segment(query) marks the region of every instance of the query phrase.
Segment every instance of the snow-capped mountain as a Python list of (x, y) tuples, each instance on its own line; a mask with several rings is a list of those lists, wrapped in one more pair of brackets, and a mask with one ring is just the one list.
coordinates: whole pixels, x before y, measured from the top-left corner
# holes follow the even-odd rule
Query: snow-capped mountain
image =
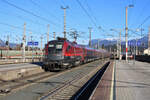
[[(93, 46), (98, 44), (98, 40), (99, 42), (99, 46), (102, 46), (104, 43), (105, 46), (117, 44), (117, 39), (105, 38), (107, 39), (94, 39), (91, 41)], [(148, 46), (148, 36), (147, 36), (137, 39), (137, 44), (140, 48), (141, 47), (147, 48)], [(132, 40), (128, 40), (128, 45), (131, 46), (135, 46), (136, 42), (136, 39), (130, 39)], [(123, 41), (121, 43), (123, 47), (125, 45), (125, 41)]]

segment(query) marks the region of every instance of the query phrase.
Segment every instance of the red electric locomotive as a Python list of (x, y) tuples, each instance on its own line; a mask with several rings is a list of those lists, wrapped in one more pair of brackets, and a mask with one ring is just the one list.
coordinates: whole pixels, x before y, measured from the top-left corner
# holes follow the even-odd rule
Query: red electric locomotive
[(90, 48), (88, 48), (81, 46), (74, 42), (71, 42), (63, 38), (58, 38), (57, 40), (53, 40), (48, 42), (45, 46), (45, 55), (43, 61), (43, 68), (45, 71), (58, 70), (67, 68), (77, 65), (81, 63), (84, 63), (94, 60), (104, 57), (109, 57), (109, 55), (106, 51), (102, 50), (98, 50)]

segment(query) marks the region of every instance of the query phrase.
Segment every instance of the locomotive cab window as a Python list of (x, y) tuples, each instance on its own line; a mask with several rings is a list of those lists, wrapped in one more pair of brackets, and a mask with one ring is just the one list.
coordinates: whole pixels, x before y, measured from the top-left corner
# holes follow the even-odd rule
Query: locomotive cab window
[(62, 49), (62, 44), (57, 44), (56, 47), (56, 49)]
[(51, 48), (54, 47), (54, 44), (49, 44), (50, 49)]

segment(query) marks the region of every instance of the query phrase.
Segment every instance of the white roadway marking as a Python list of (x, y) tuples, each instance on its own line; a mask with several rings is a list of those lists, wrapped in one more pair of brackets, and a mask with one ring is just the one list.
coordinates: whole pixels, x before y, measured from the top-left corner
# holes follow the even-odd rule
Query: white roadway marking
[(112, 78), (111, 87), (110, 100), (113, 100), (113, 95), (114, 83), (114, 69), (115, 65), (113, 63), (113, 69)]

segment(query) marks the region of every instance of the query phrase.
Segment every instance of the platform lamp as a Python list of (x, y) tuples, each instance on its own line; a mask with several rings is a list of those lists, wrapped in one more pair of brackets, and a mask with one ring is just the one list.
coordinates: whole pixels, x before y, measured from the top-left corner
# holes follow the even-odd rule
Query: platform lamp
[(133, 8), (135, 6), (133, 5), (129, 5), (125, 7), (125, 33), (126, 47), (126, 61), (128, 61), (128, 18), (127, 20), (128, 16), (128, 8)]

